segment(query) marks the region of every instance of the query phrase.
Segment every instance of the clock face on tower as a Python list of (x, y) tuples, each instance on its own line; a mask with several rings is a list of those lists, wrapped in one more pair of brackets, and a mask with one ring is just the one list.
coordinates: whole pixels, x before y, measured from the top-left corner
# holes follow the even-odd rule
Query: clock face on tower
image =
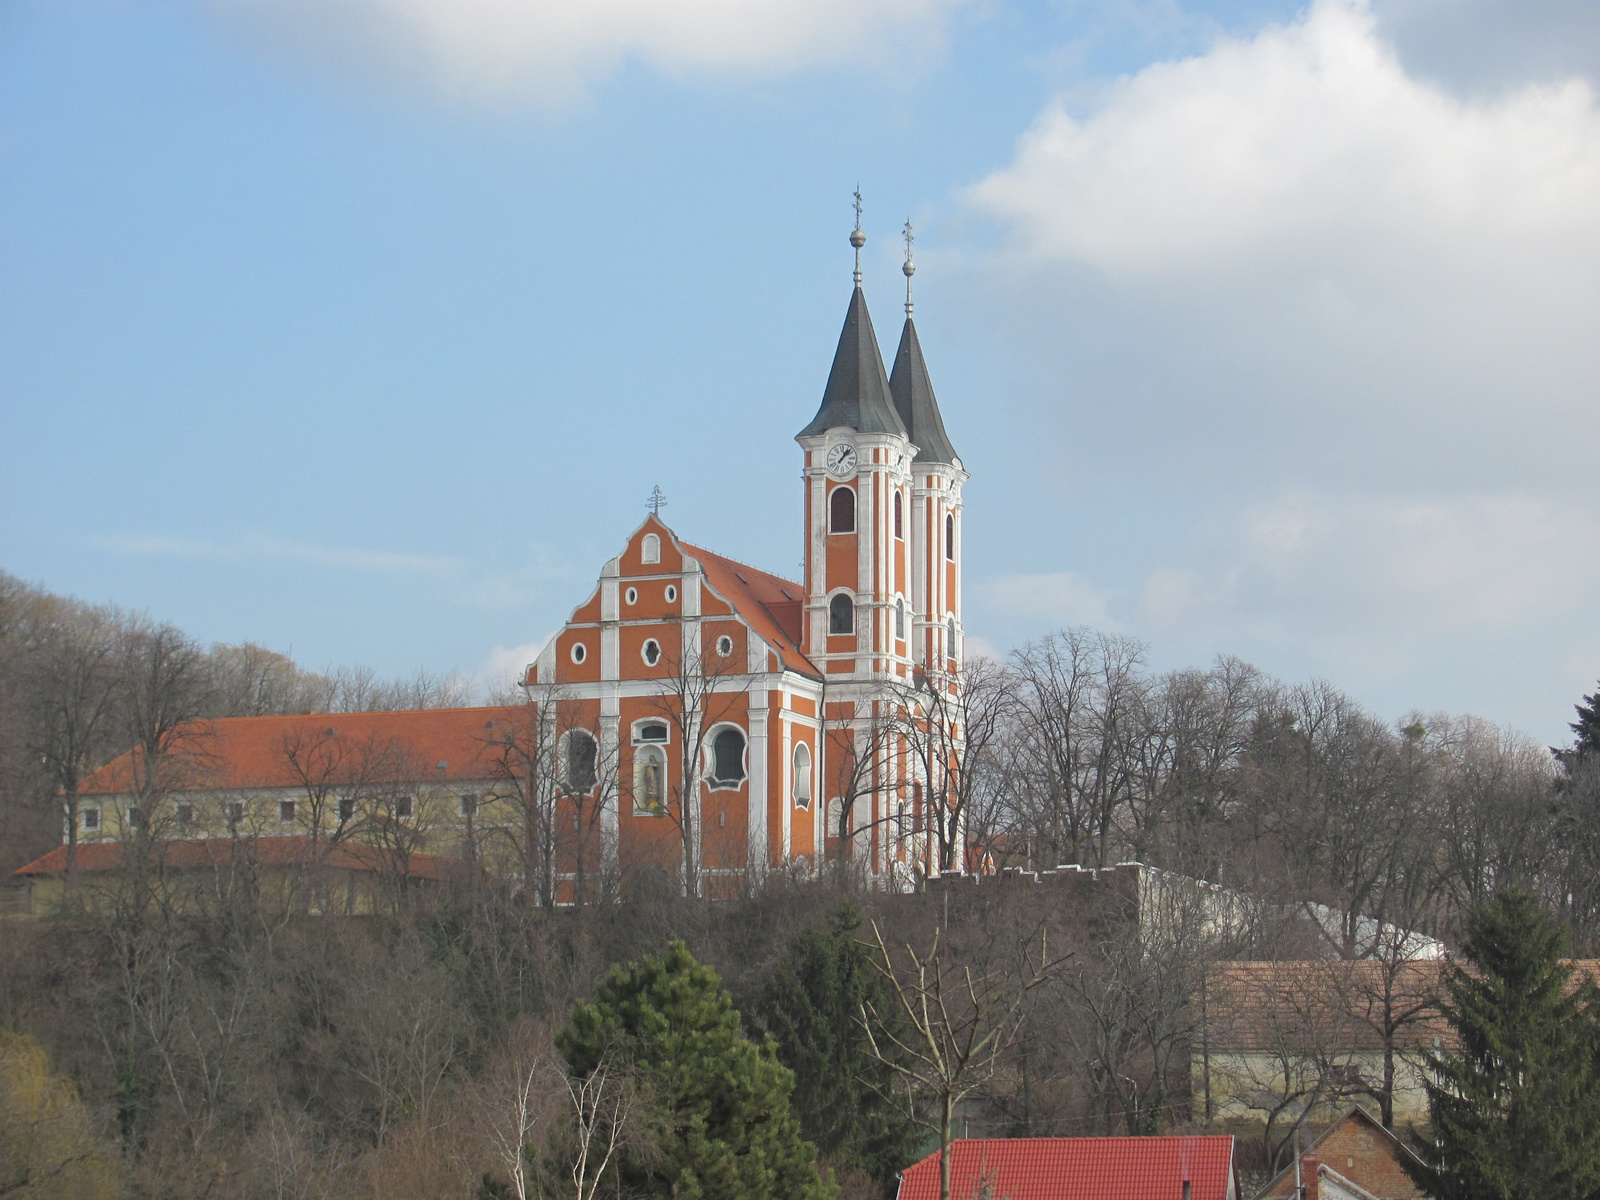
[(846, 478), (855, 472), (857, 458), (855, 448), (847, 444), (839, 444), (832, 447), (828, 453), (826, 463), (829, 473), (838, 478)]

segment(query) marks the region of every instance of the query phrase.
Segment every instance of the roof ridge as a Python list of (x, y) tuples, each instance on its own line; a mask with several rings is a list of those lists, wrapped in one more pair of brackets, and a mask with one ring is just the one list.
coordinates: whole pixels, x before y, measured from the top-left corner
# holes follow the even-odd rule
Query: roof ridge
[(730, 557), (680, 540), (680, 547), (695, 554), (705, 554), (722, 561), (766, 576), (772, 579), (798, 587), (802, 586), (799, 581), (789, 579), (785, 577)]

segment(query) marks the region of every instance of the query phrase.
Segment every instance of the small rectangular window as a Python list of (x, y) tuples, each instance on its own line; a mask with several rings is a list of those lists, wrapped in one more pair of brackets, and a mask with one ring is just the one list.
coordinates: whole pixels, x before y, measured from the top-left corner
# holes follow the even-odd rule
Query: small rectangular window
[(640, 743), (666, 743), (669, 737), (668, 727), (665, 722), (646, 722), (637, 727), (635, 740)]
[(142, 823), (142, 815), (140, 809), (135, 806), (131, 806), (126, 811), (125, 826), (130, 829), (137, 829), (141, 827)]
[(243, 821), (245, 816), (245, 805), (243, 801), (234, 800), (227, 802), (225, 811), (227, 820), (231, 824), (236, 825)]
[(473, 793), (466, 793), (459, 797), (458, 810), (460, 817), (469, 818), (476, 816), (478, 809), (478, 796)]
[(293, 800), (281, 800), (279, 804), (279, 817), (280, 823), (291, 823), (296, 820), (297, 802)]
[(176, 818), (179, 825), (184, 826), (192, 826), (195, 822), (195, 811), (193, 803), (181, 803), (176, 806)]
[(403, 795), (395, 798), (393, 809), (395, 817), (399, 819), (408, 819), (412, 817), (414, 809), (413, 797), (409, 795)]
[(354, 798), (348, 797), (341, 797), (338, 802), (338, 819), (342, 824), (353, 820), (356, 814), (356, 802)]
[(81, 829), (85, 831), (95, 831), (101, 828), (101, 811), (97, 806), (81, 809), (80, 816)]

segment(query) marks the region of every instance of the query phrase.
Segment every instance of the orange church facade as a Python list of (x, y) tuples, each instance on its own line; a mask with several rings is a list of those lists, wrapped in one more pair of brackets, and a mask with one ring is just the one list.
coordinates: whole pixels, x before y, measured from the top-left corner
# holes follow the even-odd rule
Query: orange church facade
[(806, 555), (803, 581), (786, 580), (683, 542), (656, 514), (647, 518), (602, 572), (597, 587), (528, 669), (523, 686), (551, 724), (564, 793), (575, 799), (607, 793), (589, 855), (680, 870), (690, 889), (713, 894), (746, 885), (753, 875), (847, 861), (883, 886), (912, 886), (917, 876), (961, 869), (960, 830), (938, 830), (940, 800), (959, 759), (960, 589), (962, 487), (967, 476), (945, 433), (909, 308), (892, 374), (886, 372), (858, 279), (819, 410), (799, 434)]

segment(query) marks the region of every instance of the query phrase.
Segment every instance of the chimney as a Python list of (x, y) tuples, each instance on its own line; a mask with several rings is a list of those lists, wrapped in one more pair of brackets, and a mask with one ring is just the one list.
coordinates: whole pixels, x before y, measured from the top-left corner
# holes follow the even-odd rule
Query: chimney
[(1303, 1157), (1302, 1166), (1303, 1177), (1305, 1182), (1303, 1200), (1319, 1200), (1320, 1190), (1319, 1168), (1320, 1162), (1315, 1153), (1308, 1153)]
[(1185, 1179), (1182, 1184), (1182, 1200), (1193, 1200), (1192, 1193), (1192, 1184), (1189, 1179)]

